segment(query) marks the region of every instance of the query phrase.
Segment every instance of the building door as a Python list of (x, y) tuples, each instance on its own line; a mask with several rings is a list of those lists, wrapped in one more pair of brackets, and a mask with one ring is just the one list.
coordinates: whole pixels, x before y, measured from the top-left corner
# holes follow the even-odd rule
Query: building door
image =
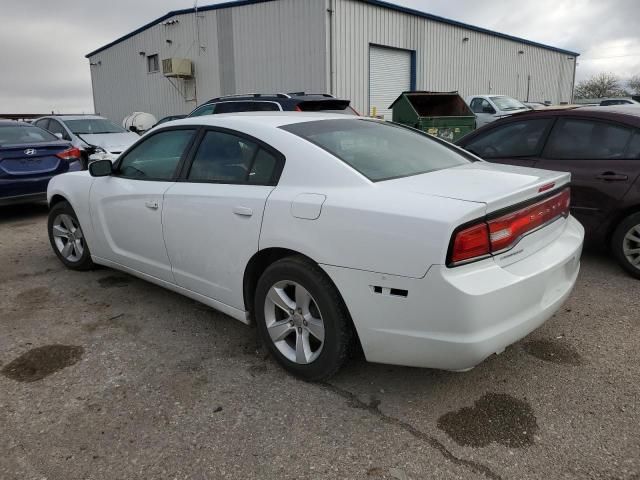
[(374, 106), (377, 115), (382, 116), (387, 120), (391, 120), (392, 113), (389, 107), (400, 94), (411, 89), (412, 65), (412, 52), (408, 50), (402, 50), (371, 45), (369, 52), (369, 114), (373, 114)]

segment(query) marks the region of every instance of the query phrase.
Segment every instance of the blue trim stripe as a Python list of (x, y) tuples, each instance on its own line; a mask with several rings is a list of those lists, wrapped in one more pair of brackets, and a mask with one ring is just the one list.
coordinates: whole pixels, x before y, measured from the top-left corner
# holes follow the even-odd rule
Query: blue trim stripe
[(410, 90), (414, 92), (417, 88), (417, 56), (415, 50), (410, 50), (411, 54), (410, 79)]
[[(563, 49), (528, 40), (460, 22), (443, 17), (438, 16), (379, 0), (358, 0), (365, 3), (413, 15), (434, 21), (501, 38), (524, 44), (549, 50), (569, 55), (575, 57), (579, 56), (579, 53)], [(191, 14), (196, 12), (196, 8), (190, 8), (171, 11), (165, 15), (87, 54), (84, 58), (88, 58), (148, 29), (166, 20), (178, 15)], [(207, 11), (268, 2), (277, 0), (236, 0), (213, 5), (198, 7), (197, 11)]]

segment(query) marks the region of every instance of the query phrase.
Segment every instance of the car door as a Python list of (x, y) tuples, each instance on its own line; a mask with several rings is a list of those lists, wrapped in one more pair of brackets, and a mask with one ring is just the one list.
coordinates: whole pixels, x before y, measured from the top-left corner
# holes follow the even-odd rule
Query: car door
[(633, 129), (625, 125), (586, 118), (565, 117), (559, 119), (554, 126), (537, 167), (554, 170), (571, 172), (572, 178), (572, 212), (589, 231), (596, 231), (613, 214), (618, 204), (638, 176), (638, 158), (629, 158)]
[(198, 146), (185, 168), (182, 179), (166, 190), (163, 214), (164, 238), (176, 281), (180, 286), (244, 311), (243, 288), (244, 269), (251, 257), (257, 252), (261, 225), (266, 201), (276, 183), (284, 162), (283, 156), (270, 147), (257, 140), (236, 132), (224, 129), (207, 129), (201, 134)]
[(463, 145), (465, 149), (490, 162), (530, 167), (534, 167), (538, 160), (553, 122), (553, 118), (528, 118), (515, 121), (510, 121), (481, 132)]
[(478, 128), (487, 124), (495, 120), (494, 115), (496, 114), (496, 110), (494, 108), (487, 99), (480, 97), (476, 97), (470, 102), (470, 107), (476, 116), (476, 122)]
[(92, 254), (143, 273), (168, 282), (174, 281), (170, 263), (164, 243), (162, 227), (163, 195), (174, 183), (180, 166), (195, 136), (195, 127), (177, 127), (152, 133), (142, 139), (123, 155), (115, 166), (113, 175), (95, 178), (90, 193), (90, 203), (92, 222), (96, 235), (95, 245), (91, 246)]

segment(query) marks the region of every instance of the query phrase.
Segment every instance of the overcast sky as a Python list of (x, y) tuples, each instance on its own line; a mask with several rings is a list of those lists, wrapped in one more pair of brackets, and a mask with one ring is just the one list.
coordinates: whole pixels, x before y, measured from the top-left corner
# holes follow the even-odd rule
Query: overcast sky
[[(93, 112), (88, 60), (84, 59), (85, 54), (172, 10), (193, 7), (194, 0), (0, 0), (0, 63), (2, 70), (0, 77), (0, 113)], [(637, 27), (640, 16), (640, 0), (389, 0), (399, 4), (456, 20), (581, 53), (578, 60), (577, 81), (603, 71), (611, 72), (625, 78), (640, 73), (640, 32)], [(221, 3), (214, 0), (200, 0), (199, 5)]]

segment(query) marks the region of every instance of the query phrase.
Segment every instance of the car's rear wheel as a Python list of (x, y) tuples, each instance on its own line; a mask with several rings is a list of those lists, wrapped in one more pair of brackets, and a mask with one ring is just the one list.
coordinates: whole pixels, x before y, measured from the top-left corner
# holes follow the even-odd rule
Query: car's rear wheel
[(353, 337), (353, 333), (347, 311), (336, 288), (328, 277), (318, 266), (302, 257), (289, 257), (278, 261), (268, 267), (259, 280), (255, 295), (255, 317), (261, 340), (280, 364), (290, 372), (305, 379), (314, 381), (326, 379), (336, 373), (346, 360)]
[(615, 231), (612, 238), (612, 246), (613, 252), (620, 265), (630, 274), (635, 277), (640, 279), (640, 212), (626, 217), (618, 226)]
[(81, 227), (74, 210), (68, 202), (64, 201), (56, 204), (50, 209), (48, 220), (48, 232), (51, 245), (55, 253), (65, 266), (71, 269), (80, 270), (86, 270), (91, 269), (94, 265), (91, 259), (91, 255)]

